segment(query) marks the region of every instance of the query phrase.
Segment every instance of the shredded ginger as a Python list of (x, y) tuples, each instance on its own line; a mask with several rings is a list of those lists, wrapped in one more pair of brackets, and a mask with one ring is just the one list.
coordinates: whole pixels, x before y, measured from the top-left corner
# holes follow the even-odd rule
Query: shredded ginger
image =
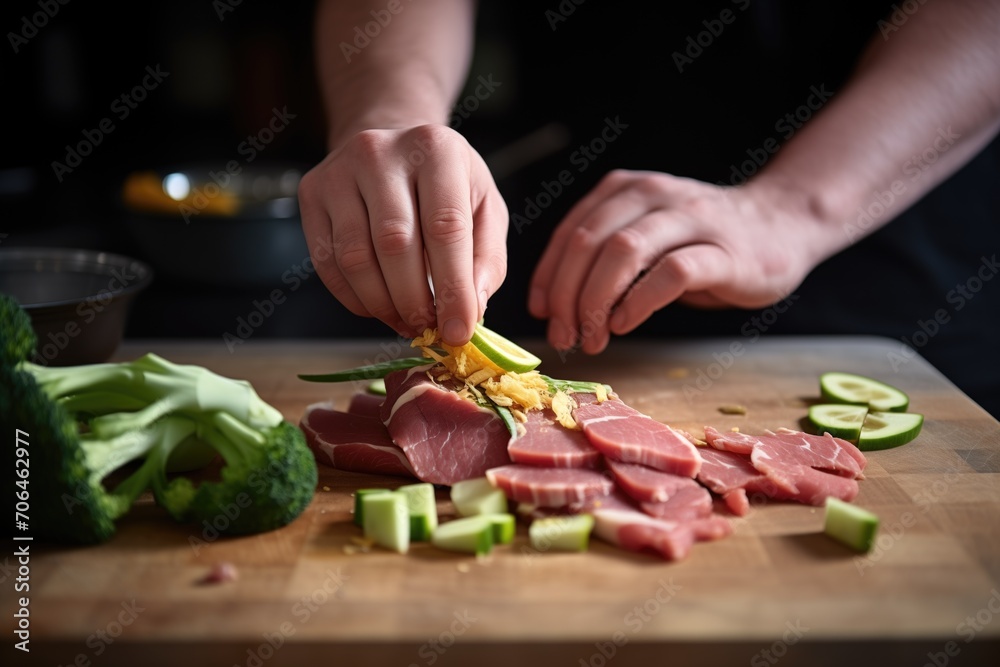
[[(569, 429), (580, 429), (572, 416), (572, 411), (578, 404), (567, 392), (560, 390), (552, 392), (544, 377), (536, 370), (523, 373), (505, 371), (480, 352), (471, 342), (459, 347), (449, 346), (440, 340), (437, 330), (429, 328), (411, 342), (411, 347), (421, 349), (423, 355), (440, 363), (446, 370), (442, 373), (432, 376), (440, 382), (450, 379), (460, 380), (465, 386), (457, 393), (461, 397), (476, 403), (486, 397), (499, 406), (511, 408), (511, 413), (520, 424), (527, 420), (525, 413), (534, 410), (551, 409), (562, 426)], [(608, 399), (603, 386), (597, 385), (598, 402)], [(447, 354), (441, 354), (434, 347), (444, 350)]]

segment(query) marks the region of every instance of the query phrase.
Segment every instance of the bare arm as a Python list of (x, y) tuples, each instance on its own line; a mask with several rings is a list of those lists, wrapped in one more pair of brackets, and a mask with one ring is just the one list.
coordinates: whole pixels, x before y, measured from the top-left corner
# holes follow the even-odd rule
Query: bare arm
[(465, 78), (471, 54), (475, 12), (471, 0), (383, 0), (348, 2), (324, 1), (318, 11), (316, 36), (321, 83), (330, 126), (328, 157), (305, 176), (298, 190), (304, 229), (314, 263), (327, 288), (354, 314), (377, 317), (403, 335), (416, 336), (426, 327), (438, 327), (445, 342), (457, 345), (469, 341), (474, 324), (505, 277), (507, 209), (483, 160), (464, 138), (447, 126), (449, 112)]
[(447, 124), (450, 110), (467, 74), (473, 43), (474, 3), (469, 0), (397, 0), (398, 12), (392, 13), (386, 0), (322, 0), (317, 12), (316, 38), (319, 75), (329, 123), (330, 149), (336, 148), (352, 135), (367, 129), (396, 129), (428, 124)]
[(790, 140), (758, 176), (742, 187), (726, 188), (655, 172), (613, 172), (573, 208), (558, 227), (534, 275), (528, 308), (535, 316), (549, 319), (549, 341), (559, 349), (580, 343), (584, 351), (595, 354), (604, 348), (611, 334), (630, 332), (657, 310), (676, 300), (703, 307), (735, 306), (750, 308), (766, 306), (793, 291), (816, 265), (892, 219), (967, 162), (996, 135), (1000, 121), (1000, 4), (989, 0), (951, 0), (924, 4), (885, 40), (877, 34), (847, 85), (822, 111)]
[(847, 86), (775, 156), (755, 182), (756, 187), (778, 186), (803, 194), (822, 224), (816, 263), (891, 220), (963, 166), (995, 136), (1000, 126), (1000, 4), (989, 0), (952, 0), (931, 2), (921, 7), (896, 30), (875, 35)]

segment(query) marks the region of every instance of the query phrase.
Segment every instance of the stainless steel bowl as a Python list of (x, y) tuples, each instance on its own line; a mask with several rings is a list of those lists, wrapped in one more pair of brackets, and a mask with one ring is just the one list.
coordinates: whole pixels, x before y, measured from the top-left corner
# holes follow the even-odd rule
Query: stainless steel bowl
[(49, 248), (0, 248), (0, 292), (13, 296), (30, 316), (38, 340), (34, 362), (60, 366), (102, 362), (108, 360), (122, 340), (130, 303), (153, 279), (152, 269), (144, 262), (117, 254), (87, 250)]

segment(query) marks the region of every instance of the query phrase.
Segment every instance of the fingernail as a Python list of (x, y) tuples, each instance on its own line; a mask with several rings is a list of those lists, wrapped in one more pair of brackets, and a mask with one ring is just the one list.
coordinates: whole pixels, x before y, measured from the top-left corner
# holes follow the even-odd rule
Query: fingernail
[(540, 288), (532, 287), (529, 293), (529, 310), (536, 314), (542, 314), (544, 310), (545, 300), (544, 292)]
[(611, 331), (620, 334), (625, 322), (625, 314), (620, 310), (613, 314), (609, 322), (609, 327)]
[(448, 344), (457, 345), (462, 344), (468, 340), (467, 329), (465, 323), (458, 318), (451, 318), (444, 323), (441, 332), (443, 338)]
[(487, 306), (489, 296), (486, 290), (479, 291), (479, 307), (480, 319), (484, 316)]
[(558, 349), (568, 349), (572, 347), (574, 343), (572, 339), (571, 333), (567, 327), (559, 320), (554, 319), (550, 321), (549, 330), (549, 338), (554, 347)]

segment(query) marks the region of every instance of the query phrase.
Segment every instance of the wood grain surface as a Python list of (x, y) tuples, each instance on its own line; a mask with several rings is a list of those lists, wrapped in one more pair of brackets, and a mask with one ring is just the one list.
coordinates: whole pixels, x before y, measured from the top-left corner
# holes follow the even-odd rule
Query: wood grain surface
[[(629, 404), (659, 420), (699, 434), (705, 425), (753, 433), (781, 427), (800, 428), (808, 406), (818, 400), (818, 374), (832, 369), (878, 377), (910, 393), (912, 410), (926, 415), (920, 438), (898, 449), (872, 453), (857, 503), (882, 517), (876, 549), (861, 557), (822, 535), (823, 510), (796, 504), (759, 503), (745, 519), (733, 518), (734, 535), (724, 540), (696, 545), (685, 562), (670, 563), (594, 541), (586, 554), (539, 553), (529, 548), (523, 524), (514, 543), (482, 561), (417, 544), (406, 557), (380, 550), (350, 554), (358, 529), (349, 521), (354, 488), (400, 485), (401, 479), (345, 473), (322, 466), (315, 500), (299, 520), (283, 529), (259, 536), (217, 539), (203, 527), (177, 525), (147, 499), (124, 519), (110, 543), (90, 548), (31, 547), (31, 656), (12, 652), (14, 664), (95, 664), (275, 665), (279, 664), (518, 665), (685, 664), (686, 659), (721, 664), (974, 664), (995, 664), (1000, 637), (1000, 425), (919, 356), (893, 365), (900, 344), (877, 338), (768, 338), (653, 344), (621, 341), (600, 357), (543, 355), (542, 371), (559, 378), (607, 381)], [(231, 354), (219, 340), (186, 343), (130, 342), (116, 356), (126, 360), (151, 350), (176, 362), (201, 364), (225, 375), (249, 379), (263, 397), (296, 423), (308, 403), (333, 399), (341, 408), (360, 386), (308, 384), (295, 374), (331, 371), (400, 354), (396, 342), (245, 342)], [(12, 645), (13, 576), (7, 568), (3, 585), (4, 656)], [(213, 563), (235, 563), (240, 579), (221, 585), (198, 584)], [(747, 415), (723, 415), (718, 408), (735, 403), (746, 407)], [(454, 512), (442, 492), (438, 507), (444, 517)]]

